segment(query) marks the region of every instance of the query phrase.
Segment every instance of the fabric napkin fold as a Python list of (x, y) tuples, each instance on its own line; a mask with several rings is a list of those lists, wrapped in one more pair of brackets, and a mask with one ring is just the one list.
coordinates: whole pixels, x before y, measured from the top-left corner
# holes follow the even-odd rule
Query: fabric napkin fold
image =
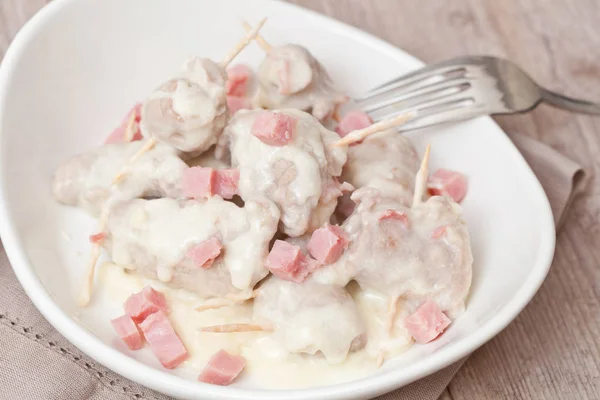
[[(35, 308), (20, 286), (11, 268), (3, 247), (0, 248), (0, 399), (39, 400), (137, 400), (141, 399), (166, 400), (170, 398), (128, 380), (105, 368), (91, 359), (72, 345), (54, 329)], [(558, 228), (583, 176), (583, 172), (580, 166), (544, 144), (520, 135), (510, 135), (514, 142), (524, 156), (542, 184), (550, 201)], [(465, 358), (436, 373), (395, 391), (376, 398), (380, 400), (437, 400), (466, 359)]]

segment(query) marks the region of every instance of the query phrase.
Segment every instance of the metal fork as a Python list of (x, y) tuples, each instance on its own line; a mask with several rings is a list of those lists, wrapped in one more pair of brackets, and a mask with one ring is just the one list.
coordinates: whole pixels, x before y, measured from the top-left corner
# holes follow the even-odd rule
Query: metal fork
[(369, 114), (375, 122), (409, 111), (416, 111), (415, 117), (397, 129), (404, 131), (427, 127), (443, 123), (460, 121), (483, 115), (521, 113), (530, 111), (543, 101), (556, 107), (580, 113), (600, 115), (600, 104), (568, 97), (540, 87), (534, 80), (515, 64), (505, 59), (486, 56), (467, 56), (453, 59), (428, 66), (385, 83), (369, 91), (362, 97), (355, 100), (355, 106)]

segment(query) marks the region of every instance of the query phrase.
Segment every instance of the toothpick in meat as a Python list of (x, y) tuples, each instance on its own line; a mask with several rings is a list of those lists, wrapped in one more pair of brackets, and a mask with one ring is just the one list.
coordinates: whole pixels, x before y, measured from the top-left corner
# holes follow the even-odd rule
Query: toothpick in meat
[[(83, 307), (88, 305), (91, 297), (96, 264), (101, 252), (101, 242), (92, 243), (92, 247), (89, 260), (86, 269), (84, 282), (77, 302)], [(98, 227), (98, 232), (103, 232), (106, 228), (109, 212), (108, 200), (103, 206)]]
[(392, 337), (393, 333), (395, 318), (397, 312), (397, 308), (399, 297), (397, 296), (392, 296), (389, 301), (388, 307), (385, 324), (385, 329), (388, 336)]
[(415, 112), (408, 112), (389, 119), (378, 122), (365, 128), (353, 131), (344, 137), (337, 141), (330, 144), (335, 147), (347, 145), (361, 141), (371, 135), (403, 124), (410, 120), (415, 116)]
[(251, 299), (255, 298), (258, 293), (258, 290), (253, 290), (249, 296), (230, 294), (222, 298), (218, 298), (212, 299), (201, 305), (195, 308), (195, 311), (200, 312), (206, 311), (208, 310), (217, 309), (229, 306), (233, 306), (241, 304)]
[(135, 112), (131, 112), (130, 116), (127, 123), (124, 133), (123, 140), (123, 142), (127, 143), (132, 141), (135, 134), (134, 127), (135, 122), (136, 114)]
[(384, 362), (385, 360), (385, 356), (384, 351), (383, 349), (379, 351), (377, 358), (377, 368), (380, 368)]
[(136, 162), (147, 152), (153, 148), (157, 143), (157, 139), (151, 138), (147, 140), (144, 146), (139, 149), (126, 163), (112, 181), (112, 184), (117, 184), (122, 180), (126, 173), (127, 168), (134, 164)]
[[(264, 51), (268, 53), (272, 48), (272, 47), (260, 34), (256, 34), (255, 40)], [(242, 24), (244, 28), (247, 32), (251, 32), (252, 31), (252, 27), (250, 25), (247, 21), (243, 20)]]
[(266, 22), (267, 18), (263, 18), (256, 27), (249, 32), (236, 46), (231, 53), (230, 52), (226, 58), (221, 62), (221, 66), (224, 68), (254, 39), (255, 39), (265, 22)]
[(427, 145), (423, 159), (415, 180), (415, 186), (413, 198), (413, 207), (421, 203), (426, 192), (427, 188), (428, 170), (428, 165), (431, 145)]
[[(101, 252), (101, 247), (100, 243), (93, 243), (86, 272), (86, 278), (78, 300), (82, 306), (86, 306), (90, 301), (96, 264)], [(153, 148), (157, 143), (156, 138), (149, 138), (145, 144), (130, 158), (111, 182), (111, 186), (121, 182), (126, 173), (127, 169), (141, 158), (147, 152)], [(225, 67), (254, 39), (266, 21), (266, 17), (259, 23), (234, 49), (220, 64)], [(102, 211), (98, 232), (103, 232), (106, 228), (109, 210), (109, 203), (110, 199), (108, 199)], [(135, 116), (133, 112), (128, 121), (124, 136), (125, 141), (130, 141), (133, 137), (133, 127), (135, 120)]]

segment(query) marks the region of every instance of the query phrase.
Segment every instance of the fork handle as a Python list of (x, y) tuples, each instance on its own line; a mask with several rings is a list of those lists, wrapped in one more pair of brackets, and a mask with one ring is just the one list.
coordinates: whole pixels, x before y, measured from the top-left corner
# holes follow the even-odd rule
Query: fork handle
[(545, 89), (541, 89), (541, 96), (544, 101), (556, 107), (576, 112), (588, 114), (600, 115), (600, 104), (596, 104), (588, 101), (576, 99), (554, 92)]

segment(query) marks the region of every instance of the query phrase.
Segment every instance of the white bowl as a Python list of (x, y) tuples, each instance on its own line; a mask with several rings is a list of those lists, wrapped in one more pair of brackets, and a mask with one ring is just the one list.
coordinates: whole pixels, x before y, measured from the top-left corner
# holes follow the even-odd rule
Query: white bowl
[[(0, 71), (0, 225), (3, 242), (16, 274), (34, 304), (55, 327), (77, 347), (112, 370), (153, 389), (181, 398), (246, 399), (347, 399), (379, 395), (437, 371), (478, 348), (509, 324), (530, 300), (546, 276), (553, 254), (555, 231), (548, 201), (537, 179), (508, 138), (489, 117), (449, 127), (411, 134), (419, 149), (432, 143), (432, 168), (443, 166), (465, 172), (471, 186), (462, 207), (471, 232), (474, 257), (474, 280), (466, 311), (436, 343), (415, 347), (388, 363), (374, 375), (348, 383), (289, 391), (266, 391), (254, 388), (249, 378), (231, 387), (219, 387), (186, 380), (158, 367), (147, 357), (116, 349), (106, 310), (94, 309), (94, 319), (84, 327), (74, 316), (78, 311), (73, 299), (89, 247), (86, 239), (95, 222), (80, 211), (56, 205), (49, 189), (54, 167), (75, 153), (98, 145), (129, 108), (177, 69), (187, 56), (195, 54), (220, 59), (243, 34), (239, 21), (242, 17), (254, 23), (266, 15), (270, 18), (262, 33), (271, 43), (297, 42), (309, 48), (326, 66), (338, 85), (354, 95), (422, 63), (387, 43), (351, 27), (300, 8), (278, 2), (234, 0), (54, 0), (21, 30), (7, 53)], [(257, 65), (263, 53), (254, 44), (240, 55), (240, 60)]]

